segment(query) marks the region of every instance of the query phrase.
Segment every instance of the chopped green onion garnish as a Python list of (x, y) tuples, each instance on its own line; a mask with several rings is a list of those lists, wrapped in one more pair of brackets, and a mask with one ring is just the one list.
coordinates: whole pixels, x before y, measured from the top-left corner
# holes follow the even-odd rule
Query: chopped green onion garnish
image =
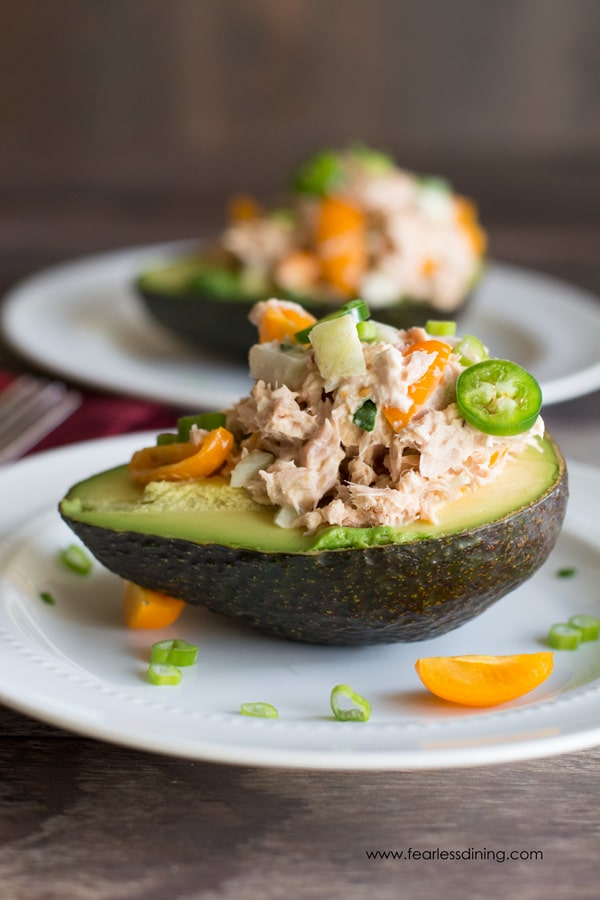
[(358, 335), (361, 341), (368, 343), (374, 342), (377, 338), (378, 330), (376, 323), (370, 320), (366, 321), (362, 320), (356, 324)]
[(160, 446), (174, 443), (179, 442), (180, 438), (179, 438), (178, 434), (172, 433), (161, 433), (157, 435), (156, 441), (156, 445)]
[(295, 217), (293, 210), (283, 207), (281, 207), (265, 211), (269, 220), (277, 222), (284, 225), (294, 225)]
[(41, 600), (45, 603), (49, 605), (55, 605), (55, 600), (52, 594), (46, 591), (42, 591), (39, 595)]
[(368, 432), (373, 431), (375, 425), (377, 412), (377, 406), (371, 399), (367, 399), (355, 412), (353, 416), (353, 422), (355, 425)]
[(84, 576), (89, 574), (92, 569), (92, 561), (80, 546), (72, 544), (59, 552), (58, 557), (59, 561), (66, 567), (77, 574)]
[(357, 322), (367, 320), (370, 316), (370, 311), (367, 304), (362, 300), (357, 298), (346, 303), (337, 311), (328, 315), (325, 319), (333, 318), (350, 313), (353, 315)]
[(581, 633), (581, 642), (597, 640), (600, 633), (600, 619), (593, 616), (581, 614), (570, 617), (567, 624), (572, 627), (578, 629)]
[(547, 636), (547, 644), (554, 649), (565, 650), (574, 650), (578, 648), (582, 638), (582, 633), (579, 629), (565, 623), (558, 623), (551, 626)]
[(154, 685), (176, 685), (180, 683), (182, 675), (179, 669), (175, 666), (171, 664), (151, 663), (148, 669), (147, 676), (147, 680)]
[(334, 687), (331, 693), (330, 700), (331, 708), (336, 718), (341, 721), (358, 721), (365, 722), (369, 719), (371, 712), (371, 707), (368, 701), (363, 697), (351, 689), (348, 685), (341, 684)]
[(371, 174), (383, 174), (391, 170), (394, 166), (394, 160), (389, 154), (373, 149), (361, 143), (355, 143), (350, 148), (351, 155), (356, 160)]
[(559, 569), (556, 573), (558, 577), (563, 578), (568, 578), (573, 577), (576, 573), (576, 569), (573, 567), (566, 567)]
[(418, 177), (418, 181), (421, 188), (427, 190), (434, 190), (446, 193), (448, 193), (452, 191), (451, 183), (446, 179), (442, 177), (433, 175), (423, 175)]
[(177, 422), (178, 432), (178, 441), (183, 442), (188, 441), (190, 436), (190, 430), (194, 424), (200, 429), (209, 431), (226, 425), (226, 415), (221, 412), (210, 412), (201, 414), (190, 415), (179, 418)]
[(310, 343), (309, 337), (311, 330), (315, 326), (311, 325), (295, 333), (294, 337), (297, 342), (301, 344), (306, 344)]
[(456, 332), (456, 322), (448, 320), (428, 320), (425, 327), (428, 334), (439, 336), (453, 336)]
[(197, 660), (199, 650), (198, 646), (181, 639), (177, 639), (171, 640), (167, 639), (156, 642), (152, 645), (150, 659), (150, 663), (164, 663), (182, 667), (194, 665)]
[(340, 154), (333, 150), (323, 150), (301, 164), (294, 174), (292, 181), (293, 189), (299, 193), (321, 196), (340, 187), (344, 181), (344, 171)]
[(242, 715), (266, 718), (278, 718), (278, 712), (277, 708), (270, 704), (265, 702), (247, 702), (241, 704), (240, 711)]
[(459, 355), (461, 364), (467, 366), (488, 359), (488, 354), (486, 348), (479, 339), (472, 335), (467, 335), (457, 345), (454, 352)]

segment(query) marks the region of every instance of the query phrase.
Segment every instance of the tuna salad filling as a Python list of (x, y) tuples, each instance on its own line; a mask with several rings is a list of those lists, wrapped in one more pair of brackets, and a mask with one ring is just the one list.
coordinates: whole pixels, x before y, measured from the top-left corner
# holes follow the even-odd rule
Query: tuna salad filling
[[(533, 377), (511, 361), (489, 359), (487, 350), (475, 337), (456, 338), (453, 323), (433, 322), (425, 328), (396, 329), (373, 321), (363, 302), (355, 301), (318, 323), (296, 303), (273, 299), (256, 304), (250, 314), (261, 339), (249, 350), (250, 373), (255, 382), (250, 394), (225, 412), (226, 429), (233, 437), (233, 448), (225, 468), (234, 486), (243, 487), (257, 503), (278, 508), (275, 520), (283, 528), (299, 528), (311, 534), (324, 526), (368, 527), (386, 525), (397, 528), (416, 521), (436, 522), (439, 510), (448, 502), (499, 476), (507, 461), (531, 445), (538, 446), (544, 431), (539, 387)], [(191, 436), (200, 446), (205, 435), (193, 430)]]
[(290, 205), (285, 214), (241, 206), (223, 233), (219, 244), (251, 285), (268, 285), (295, 297), (317, 297), (334, 302), (360, 294), (374, 309), (398, 302), (403, 298), (430, 303), (438, 310), (456, 311), (477, 279), (487, 242), (473, 202), (455, 193), (445, 179), (420, 176), (397, 166), (390, 156), (360, 146), (341, 151), (323, 151), (305, 162), (295, 175)]

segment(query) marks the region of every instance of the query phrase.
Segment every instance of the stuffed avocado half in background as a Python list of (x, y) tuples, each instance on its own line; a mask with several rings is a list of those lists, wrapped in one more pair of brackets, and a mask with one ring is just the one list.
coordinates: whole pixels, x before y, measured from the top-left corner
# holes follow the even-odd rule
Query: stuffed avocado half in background
[(314, 643), (349, 644), (421, 640), (448, 632), (479, 614), (532, 575), (547, 558), (560, 532), (567, 500), (567, 472), (562, 454), (543, 428), (540, 387), (532, 375), (513, 362), (491, 358), (475, 336), (456, 337), (454, 322), (438, 320), (402, 331), (373, 319), (365, 302), (355, 299), (319, 321), (297, 303), (273, 298), (254, 305), (250, 317), (260, 339), (248, 352), (253, 391), (226, 411), (181, 418), (177, 433), (158, 436), (156, 446), (142, 447), (120, 467), (96, 474), (72, 487), (60, 505), (60, 514), (101, 563), (124, 579), (244, 621), (270, 634)]
[(344, 150), (324, 150), (302, 164), (295, 173), (281, 209), (262, 209), (253, 198), (241, 196), (231, 202), (228, 224), (211, 246), (190, 254), (158, 263), (139, 275), (134, 286), (150, 314), (169, 329), (203, 347), (245, 357), (254, 338), (247, 319), (252, 303), (275, 296), (297, 301), (320, 318), (353, 297), (362, 296), (380, 320), (401, 328), (423, 324), (431, 317), (456, 317), (466, 304), (483, 273), (486, 238), (473, 202), (455, 193), (446, 179), (418, 175), (398, 167), (391, 156), (356, 144)]

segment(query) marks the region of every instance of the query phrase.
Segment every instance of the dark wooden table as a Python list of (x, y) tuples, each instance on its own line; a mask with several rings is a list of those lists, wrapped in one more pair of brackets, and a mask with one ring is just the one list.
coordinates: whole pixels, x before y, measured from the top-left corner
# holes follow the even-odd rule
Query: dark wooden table
[[(488, 767), (438, 771), (332, 772), (260, 769), (190, 761), (138, 752), (79, 737), (2, 708), (0, 712), (0, 899), (5, 900), (163, 900), (285, 898), (447, 898), (597, 898), (600, 892), (600, 748), (551, 758)], [(190, 235), (192, 216), (174, 214), (172, 223), (132, 210), (126, 215), (105, 209), (67, 212), (58, 222), (33, 216), (11, 217), (6, 229), (0, 273), (1, 287), (47, 263), (83, 252)], [(600, 226), (596, 214), (536, 221), (503, 212), (500, 203), (491, 243), (496, 257), (532, 266), (600, 293)], [(546, 423), (572, 459), (600, 462), (600, 396), (600, 392), (546, 410)], [(409, 850), (516, 850), (530, 856), (517, 861), (369, 858), (369, 852)], [(3, 347), (0, 364), (25, 368), (18, 356)]]

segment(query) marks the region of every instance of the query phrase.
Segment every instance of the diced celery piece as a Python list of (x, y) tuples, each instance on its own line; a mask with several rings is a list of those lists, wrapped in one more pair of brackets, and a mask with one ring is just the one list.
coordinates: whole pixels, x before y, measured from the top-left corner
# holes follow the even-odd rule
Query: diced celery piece
[(370, 320), (376, 327), (377, 331), (376, 336), (376, 340), (381, 342), (396, 343), (399, 336), (398, 329), (391, 325), (374, 320)]
[(311, 331), (310, 340), (314, 350), (315, 360), (320, 373), (324, 380), (326, 390), (332, 390), (338, 385), (341, 379), (351, 376), (362, 375), (367, 371), (361, 343), (353, 316), (345, 315), (333, 319), (317, 323)]
[(283, 351), (280, 346), (272, 343), (254, 344), (249, 353), (249, 360), (250, 376), (255, 380), (261, 380), (272, 386), (286, 385), (291, 390), (298, 390), (305, 378), (309, 361), (305, 351), (299, 348), (290, 347)]
[(294, 338), (300, 344), (306, 344), (310, 343), (310, 335), (316, 324), (343, 316), (352, 316), (357, 325), (369, 319), (370, 315), (369, 307), (364, 300), (357, 298), (346, 303), (329, 314), (319, 319), (318, 323), (315, 323), (295, 333)]
[(259, 471), (268, 467), (274, 460), (274, 455), (265, 451), (258, 450), (254, 450), (240, 460), (232, 471), (230, 478), (230, 485), (233, 487), (244, 487), (250, 479), (254, 477)]

